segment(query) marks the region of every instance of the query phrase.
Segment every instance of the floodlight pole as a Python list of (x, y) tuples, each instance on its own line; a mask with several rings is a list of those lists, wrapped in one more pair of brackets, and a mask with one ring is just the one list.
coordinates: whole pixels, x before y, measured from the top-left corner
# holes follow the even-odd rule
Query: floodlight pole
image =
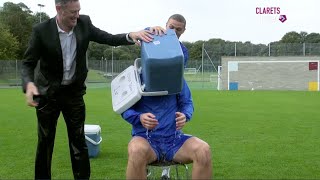
[(111, 47), (112, 51), (112, 57), (111, 70), (112, 80), (113, 78), (113, 64), (114, 60), (113, 62), (114, 58), (114, 50), (115, 46), (113, 46)]
[(40, 24), (42, 21), (42, 13), (41, 8), (45, 6), (46, 5), (40, 4), (37, 5), (40, 7)]

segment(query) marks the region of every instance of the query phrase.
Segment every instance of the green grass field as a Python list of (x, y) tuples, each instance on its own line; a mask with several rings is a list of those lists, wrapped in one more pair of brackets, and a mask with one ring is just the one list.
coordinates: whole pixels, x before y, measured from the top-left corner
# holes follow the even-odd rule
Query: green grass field
[[(274, 91), (222, 91), (192, 90), (195, 107), (195, 112), (192, 121), (184, 128), (184, 132), (192, 134), (205, 140), (211, 145), (214, 165), (214, 179), (320, 179), (320, 117), (320, 94), (316, 92)], [(1, 113), (0, 118), (1, 125), (0, 148), (0, 158), (1, 162), (0, 179), (32, 179), (34, 171), (34, 159), (36, 147), (36, 119), (34, 109), (26, 106), (24, 96), (20, 89), (0, 89), (0, 98), (2, 102), (0, 106)], [(87, 108), (87, 119), (86, 124), (99, 124), (102, 129), (102, 142), (99, 156), (91, 160), (91, 179), (124, 179), (127, 159), (127, 144), (130, 139), (130, 125), (117, 114), (112, 111), (110, 90), (106, 88), (89, 88), (85, 97)], [(52, 167), (52, 179), (73, 179), (69, 155), (66, 130), (63, 118), (60, 118), (58, 125)]]

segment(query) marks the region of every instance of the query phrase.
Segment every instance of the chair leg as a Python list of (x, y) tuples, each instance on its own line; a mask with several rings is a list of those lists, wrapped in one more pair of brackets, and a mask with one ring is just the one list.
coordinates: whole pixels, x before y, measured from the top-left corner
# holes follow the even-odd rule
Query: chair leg
[[(170, 175), (170, 179), (174, 179), (178, 180), (183, 179), (190, 179), (189, 174), (189, 169), (187, 165), (185, 164), (173, 164), (175, 165), (170, 165), (170, 168), (173, 168), (172, 171), (176, 171), (175, 173), (173, 172), (175, 175), (171, 177)], [(161, 171), (163, 166), (153, 166), (148, 165), (146, 170), (147, 172), (147, 179), (150, 180), (156, 178), (155, 176), (160, 175), (157, 173), (159, 172), (155, 170), (158, 168), (161, 168)], [(179, 166), (182, 166), (184, 168), (185, 174), (184, 176), (183, 174), (183, 170), (181, 175), (181, 173), (179, 173)]]
[(189, 175), (188, 166), (185, 164), (183, 164), (185, 168), (185, 173), (186, 171), (185, 175), (186, 173), (186, 179), (189, 179)]
[(176, 179), (180, 179), (179, 176), (178, 164), (175, 165), (176, 175)]
[(146, 171), (147, 175), (147, 179), (149, 179), (149, 177), (151, 174), (150, 168), (151, 167), (147, 166)]

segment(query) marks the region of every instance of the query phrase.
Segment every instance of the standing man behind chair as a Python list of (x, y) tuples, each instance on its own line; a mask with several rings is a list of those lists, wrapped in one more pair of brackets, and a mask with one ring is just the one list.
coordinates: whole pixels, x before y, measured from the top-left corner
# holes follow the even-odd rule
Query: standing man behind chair
[[(86, 93), (85, 82), (88, 70), (86, 62), (86, 52), (90, 41), (116, 46), (121, 45), (130, 45), (135, 43), (139, 44), (138, 39), (148, 42), (152, 41), (151, 30), (147, 31), (143, 30), (126, 34), (122, 34), (112, 35), (95, 27), (88, 16), (83, 15), (79, 15), (80, 8), (80, 4), (79, 0), (55, 0), (57, 16), (37, 25), (33, 29), (29, 45), (25, 53), (25, 58), (22, 65), (22, 72), (23, 90), (26, 94), (26, 101), (29, 106), (36, 107), (36, 111), (38, 122), (38, 143), (35, 164), (35, 179), (51, 179), (51, 165), (57, 121), (61, 111), (63, 113), (67, 129), (73, 174), (75, 179), (89, 179), (90, 175), (90, 165), (87, 148), (84, 135), (85, 111), (85, 104), (82, 96)], [(35, 69), (39, 61), (39, 69)]]
[[(146, 179), (147, 175), (146, 166), (151, 163), (157, 161), (172, 161), (180, 163), (193, 163), (192, 179), (212, 179), (212, 167), (210, 146), (202, 140), (196, 137), (184, 134), (181, 130), (187, 122), (191, 119), (194, 109), (190, 89), (184, 79), (182, 91), (178, 94), (162, 96), (144, 96), (134, 105), (122, 114), (123, 118), (132, 125), (132, 138), (128, 145), (128, 162), (126, 175), (127, 179)], [(167, 23), (166, 27), (175, 30), (178, 37), (185, 31), (186, 20), (181, 14), (175, 14), (170, 17)], [(186, 48), (183, 51), (185, 56), (187, 52)]]

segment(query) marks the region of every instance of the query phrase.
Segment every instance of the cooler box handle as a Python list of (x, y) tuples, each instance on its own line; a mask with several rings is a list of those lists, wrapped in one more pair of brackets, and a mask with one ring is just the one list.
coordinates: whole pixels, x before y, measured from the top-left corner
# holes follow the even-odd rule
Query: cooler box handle
[(91, 143), (95, 145), (99, 145), (102, 141), (102, 137), (100, 135), (100, 140), (97, 142), (96, 142), (87, 136), (85, 134), (85, 139), (89, 141)]

